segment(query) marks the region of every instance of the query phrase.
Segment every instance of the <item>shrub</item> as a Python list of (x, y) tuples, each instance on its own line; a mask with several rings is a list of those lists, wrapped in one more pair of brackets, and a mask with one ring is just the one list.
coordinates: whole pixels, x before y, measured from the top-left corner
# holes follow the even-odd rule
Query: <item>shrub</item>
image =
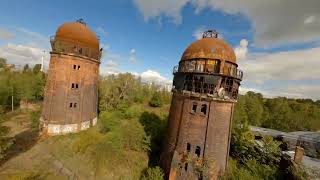
[(149, 105), (152, 107), (161, 107), (163, 105), (163, 101), (161, 97), (161, 94), (159, 92), (155, 92), (151, 98), (150, 102), (149, 100)]
[(150, 168), (147, 169), (144, 176), (143, 175), (141, 179), (144, 180), (163, 180), (164, 178), (164, 174), (161, 168), (157, 166), (156, 167)]
[(41, 113), (40, 110), (38, 111), (32, 111), (30, 114), (31, 125), (31, 129), (37, 131), (39, 130), (39, 121)]

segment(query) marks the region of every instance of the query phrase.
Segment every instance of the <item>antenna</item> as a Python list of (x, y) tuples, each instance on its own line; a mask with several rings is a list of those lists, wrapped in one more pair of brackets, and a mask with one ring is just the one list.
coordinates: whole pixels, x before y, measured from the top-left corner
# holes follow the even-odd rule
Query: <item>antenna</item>
[(218, 38), (218, 34), (220, 34), (215, 30), (209, 30), (204, 32), (203, 33), (203, 38)]
[(43, 72), (44, 70), (44, 58), (45, 50), (43, 50), (43, 54), (41, 58), (42, 60), (41, 64), (41, 68), (40, 71)]
[(79, 18), (81, 19), (76, 20), (76, 22), (86, 25), (86, 24), (83, 18)]

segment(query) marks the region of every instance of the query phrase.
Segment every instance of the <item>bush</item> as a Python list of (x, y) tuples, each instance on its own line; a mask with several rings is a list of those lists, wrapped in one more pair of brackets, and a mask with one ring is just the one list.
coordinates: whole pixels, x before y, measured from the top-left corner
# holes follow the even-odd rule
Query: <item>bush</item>
[(13, 144), (13, 138), (7, 137), (8, 132), (9, 134), (10, 129), (8, 127), (0, 125), (0, 160), (4, 158), (5, 157), (8, 150)]
[(164, 178), (164, 174), (161, 168), (157, 166), (156, 167), (150, 168), (147, 169), (144, 176), (140, 179), (145, 180), (163, 180)]
[(37, 111), (34, 111), (30, 113), (31, 127), (32, 130), (37, 131), (39, 130), (39, 121), (41, 113), (41, 110)]
[(163, 105), (163, 101), (161, 97), (161, 94), (159, 92), (155, 92), (152, 97), (150, 101), (149, 100), (149, 105), (152, 107), (161, 107)]

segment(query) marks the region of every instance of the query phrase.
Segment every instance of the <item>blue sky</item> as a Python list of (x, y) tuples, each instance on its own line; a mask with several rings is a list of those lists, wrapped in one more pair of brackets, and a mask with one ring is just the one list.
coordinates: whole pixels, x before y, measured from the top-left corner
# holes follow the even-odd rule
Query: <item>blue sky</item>
[[(19, 65), (27, 63), (32, 64), (39, 63), (43, 50), (50, 51), (49, 37), (54, 34), (58, 26), (65, 22), (72, 21), (83, 18), (90, 28), (99, 35), (101, 44), (105, 49), (100, 71), (101, 73), (130, 72), (137, 74), (150, 81), (170, 83), (172, 76), (172, 69), (178, 62), (185, 48), (192, 42), (196, 40), (196, 36), (201, 32), (208, 29), (216, 29), (224, 40), (228, 42), (235, 49), (240, 67), (245, 73), (245, 78), (243, 82), (242, 91), (253, 90), (260, 92), (267, 96), (283, 96), (319, 99), (317, 94), (320, 90), (320, 71), (315, 68), (320, 65), (320, 10), (320, 2), (313, 0), (302, 2), (298, 0), (283, 0), (281, 4), (274, 0), (267, 1), (259, 0), (252, 2), (245, 0), (161, 0), (140, 0), (68, 1), (31, 1), (3, 0), (0, 15), (0, 56), (7, 58), (9, 62)], [(47, 63), (50, 56), (45, 55)]]

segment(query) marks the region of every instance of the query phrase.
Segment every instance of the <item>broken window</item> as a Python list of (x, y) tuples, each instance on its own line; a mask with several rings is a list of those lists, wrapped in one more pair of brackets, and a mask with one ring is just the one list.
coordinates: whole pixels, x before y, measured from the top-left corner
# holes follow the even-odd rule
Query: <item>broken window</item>
[(188, 163), (186, 161), (185, 165), (184, 169), (185, 169), (186, 172), (188, 168)]
[(74, 89), (75, 85), (73, 82), (71, 88)]
[(206, 72), (213, 73), (219, 73), (220, 69), (220, 61), (218, 60), (208, 60), (206, 66)]
[(205, 61), (203, 60), (198, 60), (196, 66), (196, 71), (199, 72), (203, 72), (204, 71)]
[(207, 112), (207, 105), (206, 104), (202, 104), (201, 109), (201, 114), (202, 112), (205, 116)]
[(77, 103), (74, 103), (74, 106), (72, 107), (76, 108), (77, 107)]
[(76, 69), (77, 66), (75, 65), (73, 65), (73, 69)]
[(197, 157), (200, 157), (201, 149), (199, 146), (196, 146), (195, 155), (196, 153)]
[(73, 105), (73, 103), (70, 103), (69, 106), (71, 109)]
[(197, 104), (195, 103), (193, 103), (192, 107), (192, 111), (190, 112), (195, 113), (196, 113), (197, 108)]
[(187, 152), (190, 152), (191, 148), (191, 144), (189, 143), (187, 143)]
[(78, 70), (80, 70), (80, 65), (78, 65)]
[(79, 86), (78, 85), (77, 83), (75, 86), (77, 90)]

